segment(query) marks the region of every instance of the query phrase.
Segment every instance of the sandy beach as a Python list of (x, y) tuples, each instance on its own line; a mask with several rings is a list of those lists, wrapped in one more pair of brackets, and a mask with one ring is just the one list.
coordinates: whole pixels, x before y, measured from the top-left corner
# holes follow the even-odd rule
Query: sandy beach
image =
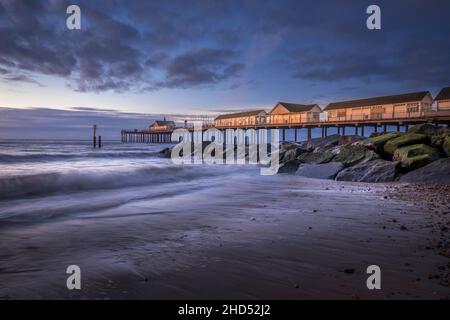
[[(84, 214), (24, 223), (20, 221), (2, 221), (0, 225), (0, 299), (223, 299), (416, 299), (448, 299), (450, 295), (449, 284), (450, 262), (448, 235), (450, 205), (448, 185), (380, 184), (352, 183), (310, 179), (287, 175), (264, 177), (254, 174), (238, 174), (230, 180), (226, 175), (214, 177), (206, 187), (189, 181), (179, 182), (182, 189), (150, 199), (137, 198), (94, 214)], [(73, 264), (79, 265), (82, 273), (82, 290), (69, 291), (66, 287), (66, 267)], [(382, 290), (368, 290), (366, 286), (366, 267), (375, 264), (381, 267)]]

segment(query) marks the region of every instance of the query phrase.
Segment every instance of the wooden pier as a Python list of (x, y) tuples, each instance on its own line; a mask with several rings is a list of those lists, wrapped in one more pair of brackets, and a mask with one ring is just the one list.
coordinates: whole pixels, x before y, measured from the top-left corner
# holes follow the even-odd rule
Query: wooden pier
[[(260, 136), (260, 130), (264, 129), (268, 130), (273, 129), (277, 129), (281, 130), (280, 135), (281, 140), (286, 140), (286, 130), (294, 130), (294, 141), (298, 141), (299, 133), (300, 130), (307, 130), (307, 140), (312, 139), (312, 130), (319, 128), (322, 132), (322, 137), (328, 136), (328, 131), (333, 128), (337, 129), (337, 134), (344, 136), (349, 133), (348, 129), (352, 129), (355, 135), (359, 135), (364, 136), (366, 128), (371, 127), (374, 132), (387, 132), (389, 127), (394, 126), (399, 133), (403, 127), (404, 131), (408, 130), (409, 126), (424, 123), (428, 123), (438, 125), (450, 125), (450, 110), (444, 111), (434, 111), (426, 112), (414, 117), (408, 116), (392, 118), (376, 119), (342, 119), (331, 121), (311, 121), (299, 123), (292, 122), (278, 123), (264, 123), (248, 125), (230, 126), (215, 126), (211, 125), (203, 126), (201, 135), (203, 139), (203, 133), (209, 129), (214, 128), (218, 130), (225, 136), (225, 131), (241, 129), (245, 132), (250, 129), (255, 130), (256, 136)], [(172, 141), (172, 134), (173, 130), (157, 131), (121, 130), (121, 141), (124, 143), (174, 143), (179, 141)], [(184, 128), (180, 127), (174, 129), (185, 129), (189, 131), (189, 136), (188, 140), (193, 141), (195, 140), (193, 127)]]
[(124, 143), (171, 143), (171, 137), (173, 131), (157, 131), (131, 130), (133, 131), (125, 130), (121, 130), (121, 142)]

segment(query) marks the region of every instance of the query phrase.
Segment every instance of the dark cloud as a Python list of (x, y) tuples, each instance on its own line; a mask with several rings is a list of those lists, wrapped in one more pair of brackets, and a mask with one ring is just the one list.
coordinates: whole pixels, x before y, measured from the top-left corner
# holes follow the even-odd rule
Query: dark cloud
[(202, 48), (197, 50), (187, 52), (175, 57), (167, 62), (164, 67), (166, 75), (166, 80), (155, 84), (160, 87), (167, 87), (171, 88), (178, 87), (184, 88), (198, 85), (213, 84), (219, 81), (228, 79), (237, 76), (243, 68), (243, 64), (232, 62), (237, 52), (225, 49)]
[[(93, 1), (77, 1), (82, 9), (82, 30), (68, 31), (65, 26), (65, 7), (63, 1), (52, 1), (0, 0), (0, 19), (7, 22), (0, 24), (0, 60), (1, 74), (12, 72), (26, 79), (26, 73), (33, 73), (57, 76), (66, 79), (69, 86), (78, 91), (115, 91), (138, 90), (149, 87), (158, 88), (190, 87), (207, 84), (211, 85), (237, 75), (240, 65), (226, 57), (232, 51), (215, 45), (213, 32), (208, 32), (209, 26), (203, 24), (201, 17), (206, 14), (224, 15), (221, 10), (213, 10), (203, 1), (197, 2), (184, 10), (181, 2), (168, 4), (164, 1), (135, 1), (129, 2)], [(198, 50), (193, 40), (207, 40), (204, 49)], [(197, 65), (187, 66), (188, 59)], [(164, 51), (168, 48), (175, 51)], [(180, 45), (189, 42), (187, 46)], [(219, 56), (213, 57), (213, 52)], [(154, 78), (155, 70), (158, 76)], [(209, 61), (202, 61), (203, 57)]]
[(383, 81), (386, 85), (401, 83), (424, 87), (450, 84), (449, 46), (450, 22), (447, 16), (450, 9), (450, 1), (389, 1), (379, 0), (377, 4), (382, 8), (382, 31), (368, 31), (365, 25), (367, 1), (344, 0), (340, 1), (323, 0), (318, 2), (291, 0), (231, 0), (227, 1), (209, 0), (175, 0), (93, 1), (83, 0), (75, 1), (82, 9), (82, 31), (68, 31), (65, 26), (66, 1), (22, 0), (0, 0), (0, 77), (6, 81), (12, 75), (18, 80), (30, 81), (36, 75), (44, 74), (61, 78), (75, 91), (140, 91), (168, 88), (208, 87), (223, 84), (223, 88), (237, 88), (253, 77), (262, 83), (266, 80), (258, 78), (262, 74), (270, 81), (277, 78), (278, 74), (287, 75), (293, 79), (327, 82), (354, 81)]

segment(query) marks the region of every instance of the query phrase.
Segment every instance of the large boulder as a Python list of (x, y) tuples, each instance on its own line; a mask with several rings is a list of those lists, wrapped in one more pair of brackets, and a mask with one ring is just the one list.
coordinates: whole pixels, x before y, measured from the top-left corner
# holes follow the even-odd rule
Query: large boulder
[(368, 182), (390, 182), (395, 180), (397, 173), (398, 162), (387, 161), (380, 159), (370, 161), (361, 163), (345, 169), (339, 172), (336, 177), (336, 181), (345, 181)]
[(402, 167), (410, 170), (414, 170), (418, 168), (422, 167), (440, 158), (438, 150), (426, 145), (422, 144), (416, 144), (399, 148), (394, 152), (393, 159), (395, 161), (399, 161)]
[(171, 149), (171, 147), (167, 147), (163, 149), (159, 152), (159, 153), (161, 157), (167, 158), (171, 158), (172, 147)]
[(344, 169), (344, 164), (337, 162), (329, 162), (331, 163), (319, 164), (301, 164), (296, 172), (296, 175), (309, 178), (324, 179), (334, 179), (339, 172)]
[(371, 137), (365, 140), (360, 142), (360, 145), (362, 145), (376, 152), (381, 155), (383, 152), (384, 145), (390, 140), (397, 138), (401, 135), (401, 133), (395, 132), (391, 132), (389, 133), (383, 134)]
[(309, 140), (311, 141), (306, 141), (302, 144), (303, 146), (309, 148), (307, 149), (312, 149), (324, 147), (334, 146), (338, 145), (340, 136), (336, 134), (332, 135), (330, 135), (326, 137), (316, 138)]
[(432, 124), (427, 123), (423, 123), (423, 124), (416, 125), (410, 128), (409, 129), (407, 132), (409, 134), (415, 133), (420, 134), (424, 134), (428, 136), (436, 135), (439, 129), (439, 128)]
[(291, 160), (280, 164), (280, 166), (278, 170), (278, 173), (295, 173), (297, 170), (300, 164), (301, 163), (297, 160)]
[(445, 127), (439, 127), (434, 134), (430, 136), (431, 146), (436, 147), (434, 148), (439, 148), (443, 147), (443, 145), (446, 139), (450, 134), (450, 129)]
[(450, 183), (450, 158), (445, 158), (433, 162), (425, 166), (414, 171), (412, 171), (402, 176), (400, 179), (401, 182), (441, 182)]
[(383, 149), (385, 154), (391, 157), (394, 155), (395, 150), (402, 147), (417, 144), (425, 144), (429, 142), (429, 138), (425, 134), (413, 133), (407, 133), (409, 134), (405, 134), (393, 139), (386, 142)]
[(305, 153), (301, 154), (297, 159), (301, 162), (303, 163), (314, 164), (318, 164), (327, 163), (331, 161), (334, 157), (334, 155), (329, 151), (313, 151), (315, 152)]
[(354, 135), (347, 135), (345, 136), (340, 136), (338, 142), (339, 145), (349, 144), (353, 144), (353, 143), (364, 140), (365, 138), (360, 136)]
[(442, 148), (445, 153), (449, 158), (450, 156), (450, 137), (446, 137), (443, 143)]
[(280, 153), (285, 152), (289, 150), (301, 148), (302, 149), (304, 149), (303, 145), (298, 143), (286, 141), (283, 141), (280, 143), (279, 150)]
[(362, 161), (368, 161), (380, 158), (374, 151), (370, 150), (361, 146), (353, 145), (344, 145), (339, 147), (337, 151), (337, 155), (334, 157), (333, 161), (339, 162), (343, 163), (346, 167), (354, 165)]
[(286, 150), (281, 156), (280, 154), (280, 160), (281, 162), (285, 162), (289, 161), (294, 160), (300, 155), (307, 152), (305, 149), (298, 147), (296, 148), (294, 148)]

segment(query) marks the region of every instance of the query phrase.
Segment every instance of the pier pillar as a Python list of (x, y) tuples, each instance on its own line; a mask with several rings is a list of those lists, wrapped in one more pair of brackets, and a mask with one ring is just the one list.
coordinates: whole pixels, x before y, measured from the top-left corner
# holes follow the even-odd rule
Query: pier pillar
[(312, 129), (313, 128), (309, 127), (306, 129), (308, 130), (307, 133), (307, 138), (309, 142), (312, 138)]
[(286, 131), (284, 127), (282, 130), (282, 141), (285, 141), (286, 140), (285, 131)]
[(375, 125), (374, 128), (374, 132), (377, 133), (378, 131), (378, 125)]
[(341, 135), (341, 131), (339, 126), (337, 126), (337, 134), (340, 135)]
[(361, 136), (365, 137), (364, 136), (364, 125), (362, 125), (361, 128)]
[(358, 136), (358, 127), (359, 126), (355, 125), (355, 135)]
[(386, 133), (387, 131), (387, 124), (384, 124), (383, 128), (383, 132)]
[(345, 124), (342, 128), (342, 135), (345, 136), (345, 127), (346, 129)]
[(405, 124), (405, 132), (408, 131), (409, 125), (410, 124)]
[(400, 123), (398, 123), (397, 126), (397, 130), (395, 131), (400, 132)]
[(329, 136), (328, 135), (328, 127), (326, 126), (324, 127), (325, 137)]
[(298, 138), (298, 135), (297, 128), (294, 128), (294, 142), (297, 142)]

